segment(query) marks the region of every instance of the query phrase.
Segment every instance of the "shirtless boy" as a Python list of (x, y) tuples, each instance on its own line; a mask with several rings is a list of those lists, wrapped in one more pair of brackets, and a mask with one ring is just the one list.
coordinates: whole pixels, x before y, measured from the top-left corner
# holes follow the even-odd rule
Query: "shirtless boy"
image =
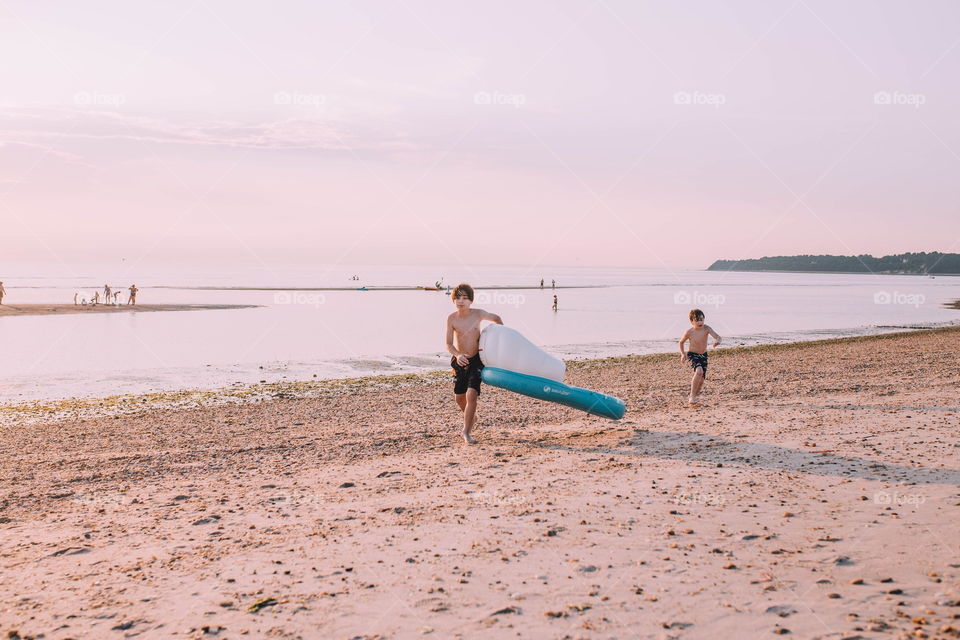
[[(687, 403), (692, 406), (699, 403), (698, 398), (704, 384), (708, 362), (707, 348), (708, 344), (708, 338), (712, 336), (715, 340), (714, 349), (721, 344), (721, 337), (710, 327), (704, 324), (705, 316), (702, 310), (694, 309), (689, 312), (689, 319), (692, 326), (684, 333), (679, 342), (680, 356), (681, 362), (689, 361), (691, 366), (694, 370), (694, 375), (691, 384), (691, 390)], [(689, 341), (689, 351), (684, 351), (684, 344)]]
[(471, 308), (474, 297), (474, 290), (469, 284), (458, 284), (450, 294), (457, 311), (448, 316), (446, 326), (446, 349), (452, 355), (451, 364), (456, 378), (454, 388), (456, 403), (464, 415), (463, 437), (466, 443), (471, 444), (476, 442), (471, 433), (475, 423), (477, 404), (480, 391), (482, 363), (479, 354), (480, 324), (484, 320), (503, 325), (502, 319), (498, 315), (479, 309)]

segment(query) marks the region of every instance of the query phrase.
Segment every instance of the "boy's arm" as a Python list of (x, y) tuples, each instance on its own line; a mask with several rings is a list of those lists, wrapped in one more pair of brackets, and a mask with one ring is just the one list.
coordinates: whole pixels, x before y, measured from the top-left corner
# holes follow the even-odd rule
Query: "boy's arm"
[(454, 330), (452, 320), (452, 318), (448, 316), (446, 325), (446, 339), (445, 337), (447, 351), (454, 357), (458, 357), (460, 354), (456, 349), (453, 342), (454, 340)]
[(708, 334), (714, 338), (715, 340), (714, 344), (714, 348), (718, 347), (721, 343), (721, 338), (711, 327), (707, 326)]
[(503, 322), (500, 316), (483, 310), (483, 319), (493, 322), (497, 324), (503, 325)]
[(679, 348), (681, 360), (684, 360), (686, 357), (686, 353), (684, 347), (685, 343), (689, 340), (689, 334), (690, 330), (688, 329), (681, 337), (679, 341)]

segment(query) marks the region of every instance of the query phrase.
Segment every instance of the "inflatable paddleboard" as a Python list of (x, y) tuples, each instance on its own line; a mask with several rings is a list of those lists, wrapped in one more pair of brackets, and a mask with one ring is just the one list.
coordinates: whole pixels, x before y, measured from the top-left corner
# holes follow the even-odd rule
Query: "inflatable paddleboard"
[(497, 324), (489, 324), (481, 333), (479, 344), (481, 360), (485, 366), (562, 382), (565, 372), (565, 362), (547, 353), (535, 345), (515, 329)]
[(485, 365), (480, 376), (484, 383), (535, 398), (558, 403), (596, 415), (616, 420), (624, 416), (626, 409), (625, 403), (616, 397), (565, 384), (551, 379), (523, 374)]

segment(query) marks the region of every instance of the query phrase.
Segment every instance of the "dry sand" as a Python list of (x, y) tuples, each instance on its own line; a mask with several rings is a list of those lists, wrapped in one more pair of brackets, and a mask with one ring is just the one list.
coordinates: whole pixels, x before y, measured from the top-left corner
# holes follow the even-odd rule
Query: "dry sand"
[(126, 305), (109, 305), (105, 304), (91, 305), (57, 304), (19, 304), (15, 305), (3, 304), (0, 308), (0, 317), (9, 316), (54, 315), (84, 313), (109, 313), (195, 310), (251, 308), (257, 305), (190, 304), (148, 304)]
[(460, 444), (450, 377), (433, 375), (332, 386), (310, 398), (282, 397), (264, 402), (4, 427), (0, 450), (0, 633), (23, 638), (501, 638), (756, 638), (781, 633), (806, 638), (955, 637), (960, 615), (960, 392), (959, 328), (906, 334), (716, 352), (712, 357), (702, 409), (684, 407), (691, 371), (669, 355), (574, 363), (568, 381), (623, 396), (631, 409), (623, 421), (611, 422), (485, 386), (475, 447)]

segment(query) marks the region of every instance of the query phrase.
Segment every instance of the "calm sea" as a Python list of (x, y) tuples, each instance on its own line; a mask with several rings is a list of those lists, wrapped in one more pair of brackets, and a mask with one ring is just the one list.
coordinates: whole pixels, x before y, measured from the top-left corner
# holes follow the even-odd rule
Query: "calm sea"
[[(709, 324), (724, 337), (724, 346), (752, 345), (867, 334), (960, 323), (960, 311), (945, 309), (942, 304), (960, 298), (960, 277), (710, 272), (599, 268), (350, 266), (282, 267), (140, 269), (133, 278), (129, 270), (107, 266), (85, 268), (82, 273), (45, 273), (38, 268), (6, 264), (2, 277), (8, 293), (4, 303), (72, 303), (74, 292), (91, 292), (106, 283), (123, 288), (136, 281), (140, 303), (174, 303), (251, 304), (257, 308), (176, 312), (0, 317), (3, 356), (0, 360), (0, 402), (195, 388), (215, 388), (233, 384), (428, 371), (449, 366), (443, 345), (445, 316), (454, 308), (445, 292), (388, 288), (467, 282), (481, 288), (475, 305), (491, 310), (549, 351), (566, 359), (672, 351), (688, 324), (687, 313), (692, 306), (704, 309)], [(558, 311), (551, 310), (553, 295), (558, 297)]]

